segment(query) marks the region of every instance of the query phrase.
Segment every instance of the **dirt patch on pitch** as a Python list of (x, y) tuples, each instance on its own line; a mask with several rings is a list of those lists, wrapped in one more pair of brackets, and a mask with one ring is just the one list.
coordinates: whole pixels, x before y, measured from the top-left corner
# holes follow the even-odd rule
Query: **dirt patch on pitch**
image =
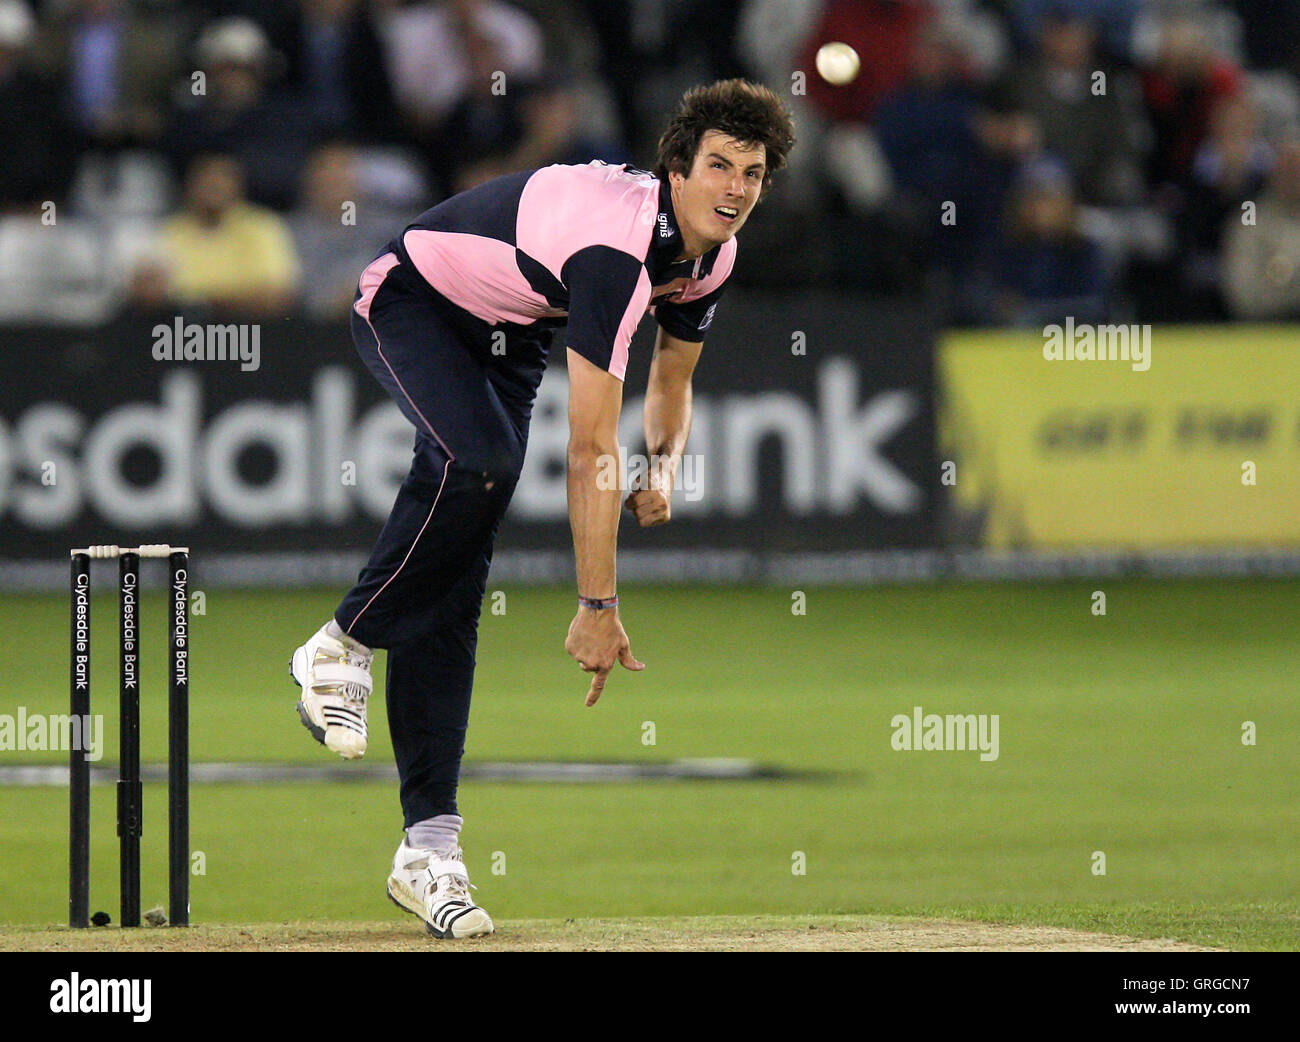
[(441, 942), (422, 933), (417, 923), (367, 923), (333, 922), (120, 930), (109, 928), (88, 930), (13, 928), (0, 932), (0, 950), (87, 951), (412, 951), (742, 951), (1217, 951), (1169, 939), (1140, 939), (1051, 927), (892, 917), (834, 916), (733, 916), (680, 919), (590, 920), (525, 920), (501, 923), (495, 936), (459, 942)]

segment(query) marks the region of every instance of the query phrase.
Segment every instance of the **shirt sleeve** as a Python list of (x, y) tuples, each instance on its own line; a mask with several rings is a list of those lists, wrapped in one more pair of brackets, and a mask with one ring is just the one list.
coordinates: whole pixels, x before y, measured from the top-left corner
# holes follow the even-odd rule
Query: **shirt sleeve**
[(658, 304), (654, 310), (657, 323), (669, 335), (688, 342), (699, 343), (704, 341), (713, 320), (717, 304), (725, 288), (725, 283), (700, 297), (683, 303), (667, 301)]
[(649, 279), (642, 263), (629, 254), (604, 245), (594, 245), (578, 250), (564, 263), (561, 279), (569, 292), (567, 346), (621, 380), (625, 376), (631, 339), (649, 303), (651, 292)]

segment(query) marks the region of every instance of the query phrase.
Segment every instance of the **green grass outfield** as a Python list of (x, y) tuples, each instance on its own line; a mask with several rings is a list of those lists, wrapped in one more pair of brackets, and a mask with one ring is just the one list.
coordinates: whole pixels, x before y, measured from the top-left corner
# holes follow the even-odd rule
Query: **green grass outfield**
[[(740, 757), (795, 773), (785, 780), (574, 783), (473, 782), (462, 789), (467, 857), (481, 899), (502, 926), (514, 920), (693, 915), (906, 915), (1057, 926), (1234, 948), (1300, 949), (1300, 691), (1297, 687), (1300, 581), (1281, 580), (965, 585), (808, 590), (807, 615), (792, 615), (790, 592), (774, 588), (623, 588), (624, 620), (645, 673), (616, 672), (596, 709), (582, 706), (588, 680), (561, 649), (573, 599), (568, 589), (506, 589), (505, 615), (484, 614), (469, 759), (663, 761), (691, 757)], [(192, 884), (195, 922), (399, 921), (381, 890), (401, 823), (393, 784), (194, 785), (192, 845), (207, 862)], [(212, 589), (192, 626), (192, 747), (194, 760), (337, 764), (299, 725), (285, 668), (290, 651), (330, 613), (338, 591), (279, 593)], [(57, 924), (66, 920), (67, 800), (63, 788), (0, 788), (0, 923)], [(67, 712), (67, 594), (0, 598), (0, 623), (18, 651), (0, 713)], [(891, 747), (891, 718), (920, 704), (926, 712), (1000, 715), (1000, 758), (985, 764), (972, 752), (896, 752)], [(163, 599), (152, 576), (144, 603), (144, 760), (162, 762), (166, 735)], [(116, 604), (108, 581), (94, 603), (96, 709), (106, 713), (108, 764), (116, 752)], [(92, 908), (117, 913), (116, 858), (111, 787), (95, 787)], [(165, 806), (162, 786), (147, 786), (144, 907), (165, 900)], [(373, 702), (370, 761), (391, 762), (381, 697)], [(62, 755), (3, 751), (0, 765), (62, 762)], [(1108, 615), (1091, 615), (1091, 592), (1106, 590)], [(1242, 745), (1242, 722), (1255, 722), (1257, 745)], [(1093, 875), (1093, 851), (1105, 852), (1107, 875)], [(644, 722), (654, 722), (656, 745), (643, 745)], [(791, 872), (795, 851), (806, 857), (806, 875)]]

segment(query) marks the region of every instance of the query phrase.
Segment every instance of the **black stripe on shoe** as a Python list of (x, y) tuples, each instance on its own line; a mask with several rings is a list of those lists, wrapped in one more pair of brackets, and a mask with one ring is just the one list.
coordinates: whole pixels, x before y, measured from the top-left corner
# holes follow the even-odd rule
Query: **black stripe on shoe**
[(476, 906), (469, 905), (452, 917), (446, 924), (446, 930), (450, 933), (456, 922), (466, 915), (476, 910)]
[[(464, 902), (447, 902), (441, 905), (435, 914), (439, 927), (446, 929), (458, 918), (473, 907)], [(460, 909), (455, 916), (448, 922), (448, 916), (456, 909)]]

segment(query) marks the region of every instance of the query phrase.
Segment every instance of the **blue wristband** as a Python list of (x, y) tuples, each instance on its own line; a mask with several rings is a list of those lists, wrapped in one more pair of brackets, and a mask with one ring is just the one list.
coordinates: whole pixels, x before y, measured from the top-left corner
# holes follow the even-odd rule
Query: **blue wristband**
[(617, 607), (619, 602), (617, 595), (607, 598), (590, 598), (579, 595), (579, 606), (598, 611), (609, 608)]

